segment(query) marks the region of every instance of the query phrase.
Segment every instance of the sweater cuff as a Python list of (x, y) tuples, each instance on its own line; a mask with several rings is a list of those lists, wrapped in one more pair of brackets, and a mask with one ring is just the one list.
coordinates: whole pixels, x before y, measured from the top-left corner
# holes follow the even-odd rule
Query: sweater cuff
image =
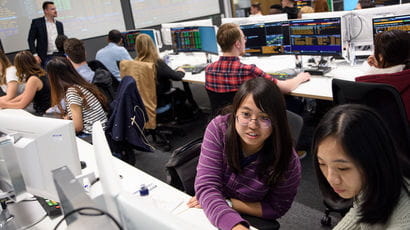
[(271, 207), (267, 202), (261, 202), (262, 210), (262, 218), (267, 219), (272, 219), (272, 216), (275, 216), (275, 212), (274, 211)]
[(242, 224), (245, 226), (249, 227), (249, 223), (241, 217), (238, 213), (235, 213), (231, 212), (233, 213), (228, 213), (224, 215), (220, 219), (217, 227), (221, 229), (222, 230), (231, 230), (234, 226), (238, 224)]

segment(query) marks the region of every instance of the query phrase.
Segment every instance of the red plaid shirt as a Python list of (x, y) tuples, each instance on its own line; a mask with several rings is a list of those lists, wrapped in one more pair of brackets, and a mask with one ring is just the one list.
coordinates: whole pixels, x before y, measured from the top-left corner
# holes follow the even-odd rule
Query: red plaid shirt
[(234, 92), (238, 90), (242, 83), (250, 79), (258, 77), (264, 77), (277, 83), (277, 80), (254, 65), (250, 65), (244, 64), (240, 62), (239, 57), (233, 56), (221, 56), (218, 61), (214, 62), (207, 66), (205, 71), (206, 75), (205, 88), (216, 93)]

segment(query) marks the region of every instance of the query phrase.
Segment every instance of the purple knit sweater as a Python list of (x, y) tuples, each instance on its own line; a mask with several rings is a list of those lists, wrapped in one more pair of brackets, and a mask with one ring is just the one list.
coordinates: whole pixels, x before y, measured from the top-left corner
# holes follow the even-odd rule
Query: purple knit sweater
[(276, 219), (284, 215), (291, 206), (297, 191), (298, 186), (301, 178), (301, 168), (299, 158), (294, 151), (287, 172), (285, 172), (284, 179), (275, 185), (273, 189), (268, 187), (257, 175), (256, 170), (257, 160), (245, 166), (242, 173), (236, 174), (229, 170), (224, 149), (228, 115), (217, 117), (210, 122), (206, 130), (201, 149), (201, 153), (198, 164), (195, 185), (196, 196), (204, 211), (211, 223), (223, 230), (231, 230), (233, 226), (241, 222), (246, 222), (239, 214), (238, 212), (229, 207), (225, 200), (227, 198), (235, 198), (247, 202), (261, 202), (263, 218), (270, 219)]

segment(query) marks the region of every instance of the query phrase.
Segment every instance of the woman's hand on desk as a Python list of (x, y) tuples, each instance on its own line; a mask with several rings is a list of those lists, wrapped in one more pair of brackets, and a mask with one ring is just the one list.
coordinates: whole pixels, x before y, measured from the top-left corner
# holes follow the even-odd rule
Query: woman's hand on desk
[(197, 199), (196, 200), (196, 196), (193, 196), (188, 202), (187, 204), (189, 208), (202, 208)]

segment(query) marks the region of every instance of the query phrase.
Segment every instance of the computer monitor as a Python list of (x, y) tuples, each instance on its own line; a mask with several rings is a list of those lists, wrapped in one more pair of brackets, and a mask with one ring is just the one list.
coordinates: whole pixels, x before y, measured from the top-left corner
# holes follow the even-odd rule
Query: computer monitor
[[(122, 184), (115, 168), (115, 163), (109, 147), (102, 127), (100, 122), (95, 122), (93, 125), (93, 143), (97, 165), (97, 169), (99, 173), (100, 180), (103, 191), (106, 208), (114, 216), (121, 220), (122, 224), (125, 229), (162, 229), (166, 230), (181, 229), (202, 229), (183, 221), (175, 215), (162, 208), (158, 207), (151, 194), (145, 197), (141, 197), (122, 188)], [(137, 180), (140, 178), (134, 178)]]
[(264, 16), (252, 17), (244, 17), (226, 18), (222, 18), (221, 21), (222, 23), (220, 24), (230, 23), (234, 23), (239, 25), (254, 24), (272, 22), (283, 21), (288, 20), (288, 17), (286, 13), (282, 13), (284, 14), (262, 15)]
[(14, 135), (16, 139), (14, 144), (14, 148), (27, 190), (31, 194), (58, 201), (59, 199), (53, 180), (51, 171), (62, 166), (66, 166), (72, 171), (75, 176), (80, 175), (81, 169), (77, 148), (74, 129), (73, 122), (69, 120), (57, 119), (34, 116), (23, 110), (12, 110), (6, 109), (0, 111), (0, 129), (9, 135)]
[(135, 51), (135, 43), (136, 39), (139, 34), (146, 34), (150, 36), (154, 43), (159, 49), (160, 47), (159, 39), (157, 39), (158, 34), (159, 33), (154, 30), (150, 29), (143, 29), (139, 30), (132, 30), (120, 33), (123, 39), (123, 44), (125, 48), (129, 51)]
[(204, 19), (202, 20), (195, 20), (187, 21), (172, 23), (165, 23), (161, 24), (161, 31), (163, 43), (166, 45), (172, 45), (171, 30), (171, 28), (185, 27), (194, 26), (213, 26), (212, 21), (212, 19)]
[(402, 4), (400, 5), (395, 5), (380, 7), (363, 9), (359, 10), (354, 10), (345, 16), (347, 20), (350, 35), (348, 38), (351, 42), (369, 45), (371, 46), (373, 43), (373, 36), (372, 19), (378, 17), (388, 17), (398, 15), (405, 15), (409, 14), (410, 10), (410, 4)]
[(260, 56), (269, 55), (288, 54), (290, 53), (289, 32), (289, 21), (279, 21), (277, 22), (265, 23), (261, 23), (245, 25), (241, 25), (240, 27), (244, 34), (247, 40), (245, 50), (245, 56)]
[(336, 17), (332, 18), (309, 19), (293, 20), (289, 21), (289, 35), (290, 39), (291, 53), (298, 55), (309, 55), (332, 56), (342, 56), (342, 42), (341, 21), (341, 17)]
[(215, 54), (218, 54), (218, 49), (216, 39), (215, 27), (196, 26), (194, 27), (189, 27), (171, 28), (172, 46), (175, 53), (182, 52), (203, 52)]
[(385, 17), (373, 18), (373, 32), (374, 36), (379, 33), (382, 32), (390, 30), (402, 30), (407, 32), (410, 33), (410, 15), (396, 15), (398, 16)]

